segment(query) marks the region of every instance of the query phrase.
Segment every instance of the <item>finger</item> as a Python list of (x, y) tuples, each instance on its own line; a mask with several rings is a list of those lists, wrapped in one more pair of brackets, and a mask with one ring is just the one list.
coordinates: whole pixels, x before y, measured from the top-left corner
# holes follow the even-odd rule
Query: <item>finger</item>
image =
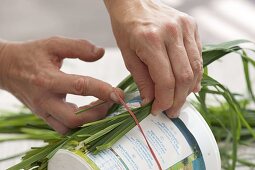
[[(75, 112), (81, 108), (78, 109), (75, 107), (58, 98), (52, 98), (47, 101), (45, 107), (48, 113), (50, 113), (52, 117), (53, 117), (63, 124), (69, 128), (75, 128), (80, 126), (84, 124), (85, 123), (97, 120), (102, 118), (106, 116), (107, 111), (111, 105), (110, 106), (109, 102), (98, 106), (92, 109), (85, 112), (86, 113), (76, 115)], [(95, 104), (90, 105), (86, 107), (90, 107), (94, 105)]]
[(151, 78), (147, 67), (139, 58), (134, 51), (122, 51), (122, 53), (124, 57), (125, 64), (127, 68), (130, 72), (134, 79), (139, 89), (142, 100), (142, 105), (146, 104), (153, 100), (154, 98), (154, 84)]
[(180, 20), (182, 25), (182, 27), (183, 41), (189, 58), (190, 64), (192, 68), (194, 76), (194, 79), (191, 86), (190, 91), (196, 92), (200, 85), (199, 76), (201, 76), (202, 64), (202, 56), (201, 54), (202, 50), (198, 34), (198, 30), (196, 21), (191, 17), (189, 16), (185, 16), (184, 14), (185, 17)]
[(61, 134), (67, 134), (65, 133), (69, 132), (70, 129), (62, 123), (57, 120), (51, 116), (49, 116), (45, 118), (45, 120), (49, 126), (50, 126), (56, 131)]
[(47, 88), (57, 93), (68, 93), (78, 95), (89, 96), (93, 96), (105, 101), (113, 101), (117, 103), (119, 103), (119, 101), (114, 91), (114, 88), (118, 92), (120, 96), (124, 97), (123, 91), (119, 89), (117, 89), (113, 87), (109, 84), (100, 80), (91, 77), (78, 75), (66, 74), (62, 72), (57, 72), (54, 76), (49, 84)]
[(152, 111), (151, 109), (152, 114), (156, 115), (172, 106), (174, 95), (175, 79), (172, 70), (167, 54), (164, 44), (158, 43), (160, 44), (154, 44), (153, 47), (150, 43), (144, 47), (144, 51), (139, 52), (138, 50), (137, 54), (142, 61), (148, 66), (149, 73), (154, 84), (155, 98), (155, 99), (152, 106)]
[(47, 42), (46, 46), (47, 48), (52, 54), (62, 58), (78, 58), (84, 61), (91, 62), (91, 61), (95, 61), (101, 58), (104, 54), (104, 50), (103, 48), (99, 48), (89, 42), (85, 40), (77, 39), (72, 39), (61, 37), (52, 37), (54, 38), (50, 38), (45, 42)]
[(200, 86), (200, 82), (199, 79), (201, 75), (202, 69), (202, 59), (200, 55), (199, 49), (198, 49), (196, 41), (194, 36), (190, 34), (186, 34), (186, 35), (184, 38), (184, 44), (188, 57), (193, 73), (194, 77), (193, 81), (191, 82), (191, 86), (189, 90), (195, 92), (196, 88), (197, 88)]
[(82, 106), (77, 109), (80, 110), (85, 110), (89, 108), (94, 108), (80, 114), (85, 117), (90, 116), (93, 112), (93, 116), (88, 120), (95, 121), (93, 120), (98, 120), (104, 118), (106, 116), (107, 112), (109, 109), (113, 104), (112, 102), (103, 103), (103, 101), (102, 100), (99, 100), (92, 102), (88, 105)]
[(202, 44), (200, 38), (197, 24), (196, 23), (195, 35), (195, 39), (200, 55), (201, 59), (202, 57)]
[(201, 88), (201, 81), (203, 77), (203, 65), (202, 50), (202, 44), (200, 38), (197, 23), (196, 25), (195, 36), (195, 40), (198, 48), (202, 63), (202, 67), (201, 71), (198, 75), (197, 85), (194, 89), (194, 92), (199, 92)]
[(195, 93), (199, 92), (201, 89), (202, 88), (201, 83), (203, 76), (203, 69), (202, 69), (200, 74), (199, 74), (197, 82), (198, 86), (195, 87), (193, 91)]
[(45, 114), (40, 114), (40, 117), (51, 127), (56, 131), (61, 134), (66, 134), (70, 129), (67, 127), (62, 123), (57, 120), (50, 115), (51, 114), (43, 113)]
[(184, 103), (189, 92), (190, 87), (194, 77), (192, 69), (190, 65), (188, 57), (183, 43), (179, 42), (180, 43), (168, 43), (168, 52), (173, 69), (176, 81), (174, 101), (172, 107), (168, 110), (167, 115), (171, 117), (172, 116), (174, 116)]
[(166, 110), (166, 112), (167, 116), (171, 118), (175, 118), (178, 117), (180, 108), (182, 107), (185, 102), (189, 92), (188, 93), (188, 86), (186, 86), (187, 88), (185, 90), (187, 91), (183, 91), (184, 88), (183, 87), (179, 87), (178, 83), (176, 86), (175, 93), (174, 101), (172, 107)]

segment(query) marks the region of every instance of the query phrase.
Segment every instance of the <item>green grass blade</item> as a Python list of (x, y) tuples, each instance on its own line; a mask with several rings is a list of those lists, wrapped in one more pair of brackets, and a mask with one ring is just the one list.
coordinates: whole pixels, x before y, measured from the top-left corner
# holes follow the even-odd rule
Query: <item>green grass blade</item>
[(250, 96), (255, 103), (255, 98), (252, 87), (250, 78), (249, 67), (249, 62), (251, 62), (251, 60), (248, 60), (248, 57), (245, 51), (243, 51), (242, 54), (242, 59), (244, 72), (246, 83), (247, 88)]
[(123, 123), (123, 121), (122, 121), (118, 123), (116, 123), (114, 124), (109, 126), (102, 130), (96, 133), (84, 140), (84, 143), (87, 144), (96, 139), (97, 139), (102, 136), (108, 133)]

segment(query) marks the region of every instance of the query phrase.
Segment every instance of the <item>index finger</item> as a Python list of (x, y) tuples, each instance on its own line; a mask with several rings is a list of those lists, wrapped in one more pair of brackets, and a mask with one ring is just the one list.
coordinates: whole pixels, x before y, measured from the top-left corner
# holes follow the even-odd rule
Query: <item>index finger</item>
[(155, 99), (152, 106), (152, 110), (151, 112), (155, 115), (156, 115), (165, 110), (171, 107), (173, 103), (175, 86), (175, 79), (169, 59), (164, 44), (162, 44), (156, 48), (154, 47), (145, 49), (147, 50), (146, 54), (144, 51), (143, 55), (139, 54), (138, 55), (141, 59), (148, 67), (149, 72), (152, 79), (154, 83), (155, 97)]
[[(94, 77), (84, 76), (79, 75), (67, 74), (66, 74), (62, 72), (58, 71), (51, 74), (49, 80), (45, 82), (45, 87), (55, 93), (67, 94), (68, 93), (78, 95), (89, 96), (93, 96), (105, 101), (113, 101), (117, 103), (119, 102), (115, 95), (116, 94), (112, 92), (116, 89), (109, 84), (103, 81), (93, 78)], [(117, 89), (118, 93), (122, 96), (123, 96), (123, 91), (119, 89)]]
[(95, 61), (101, 58), (104, 54), (104, 49), (102, 48), (97, 47), (93, 44), (86, 40), (78, 39), (73, 39), (62, 37), (52, 37), (46, 40), (46, 47), (49, 51), (51, 53), (61, 58), (78, 58), (84, 61), (90, 62)]

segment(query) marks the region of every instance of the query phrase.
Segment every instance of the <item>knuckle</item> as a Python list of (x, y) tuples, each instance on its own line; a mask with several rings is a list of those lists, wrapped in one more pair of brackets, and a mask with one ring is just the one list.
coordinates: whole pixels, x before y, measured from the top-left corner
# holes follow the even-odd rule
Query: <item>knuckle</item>
[(93, 120), (99, 120), (105, 117), (106, 115), (106, 113), (104, 112), (98, 112), (92, 116), (94, 117), (89, 119)]
[(54, 43), (58, 41), (59, 41), (60, 37), (56, 36), (52, 36), (46, 39), (46, 40), (49, 44)]
[(58, 36), (52, 36), (48, 38), (48, 41), (51, 42), (55, 42), (60, 40), (61, 38)]
[(202, 69), (203, 67), (202, 62), (200, 60), (196, 60), (192, 62), (191, 65), (194, 73), (198, 74), (202, 74), (201, 73), (203, 69)]
[(198, 26), (197, 21), (193, 18), (192, 17), (192, 21), (191, 21), (195, 29), (198, 30)]
[(173, 38), (177, 38), (180, 32), (180, 27), (178, 23), (176, 22), (169, 22), (164, 24), (165, 26), (165, 28), (167, 31), (168, 32), (172, 35)]
[[(134, 68), (134, 64), (133, 64), (129, 62), (125, 62), (125, 67), (126, 65), (127, 70), (131, 72)], [(139, 56), (138, 53), (137, 55)]]
[(183, 105), (186, 101), (186, 98), (181, 98), (183, 99), (179, 99), (175, 101), (171, 107), (172, 113), (175, 114), (176, 114), (176, 110), (177, 112)]
[(138, 46), (143, 46), (143, 48), (152, 47), (152, 46), (157, 48), (161, 46), (162, 41), (161, 30), (158, 26), (150, 24), (150, 25), (137, 28), (134, 32), (130, 38), (130, 43), (129, 41), (132, 50), (136, 51)]
[[(135, 51), (137, 56), (140, 57), (144, 56), (145, 54), (145, 50), (141, 48), (137, 48), (136, 51)], [(130, 63), (129, 67), (133, 67)]]
[(184, 40), (185, 44), (187, 44), (188, 48), (187, 46), (187, 50), (188, 50), (193, 53), (194, 53), (194, 47), (192, 46), (196, 45), (196, 42), (195, 42), (192, 34), (190, 33), (186, 34), (185, 33)]
[(144, 28), (141, 28), (141, 29), (137, 31), (135, 36), (137, 36), (137, 38), (142, 39), (149, 43), (154, 42), (152, 43), (156, 43), (160, 42), (160, 30), (157, 26), (151, 25), (148, 26)]
[(174, 94), (175, 88), (175, 80), (173, 79), (167, 79), (169, 80), (165, 79), (167, 80), (157, 88), (160, 89), (164, 89), (168, 95), (167, 97), (167, 101), (166, 99), (162, 99), (162, 96), (159, 96), (160, 93), (155, 93), (156, 96), (155, 96), (157, 104), (161, 109), (165, 110), (171, 107), (173, 103)]
[[(82, 39), (77, 39), (72, 41), (78, 46), (80, 46), (85, 47), (89, 49), (93, 49), (97, 48), (95, 45), (86, 40)], [(93, 55), (97, 55), (91, 51), (93, 50), (88, 51), (91, 52), (92, 57)]]
[(164, 110), (168, 109), (172, 107), (174, 103), (174, 99), (173, 99), (169, 101), (166, 101), (164, 108)]
[(39, 86), (40, 87), (45, 86), (45, 79), (40, 75), (33, 75), (30, 77), (30, 81), (32, 85)]
[(66, 125), (67, 127), (72, 129), (77, 127), (81, 124), (80, 123), (76, 116), (70, 116), (66, 121)]
[(53, 85), (52, 79), (51, 81), (45, 72), (41, 72), (35, 75), (32, 75), (30, 78), (30, 82), (34, 85), (40, 87), (46, 88), (48, 89), (52, 87)]
[(59, 133), (63, 135), (67, 134), (68, 131), (69, 133), (69, 129), (67, 127), (63, 126), (64, 127), (55, 128), (55, 130)]
[(204, 71), (202, 66), (201, 68), (202, 69), (198, 71), (199, 80), (200, 79), (202, 79)]
[(180, 16), (179, 19), (182, 25), (185, 32), (191, 32), (191, 29), (193, 33), (195, 29), (196, 31), (197, 26), (196, 22), (194, 18), (186, 14), (184, 14)]
[(89, 45), (87, 44), (91, 45), (93, 44), (90, 44), (87, 40), (81, 39), (76, 39), (76, 42), (82, 44)]
[(158, 100), (156, 101), (158, 105), (162, 110), (166, 110), (170, 108), (173, 104), (173, 100), (168, 101), (166, 100), (160, 101), (162, 100)]
[(42, 119), (48, 123), (50, 122), (51, 116), (48, 114), (44, 114), (40, 116), (42, 117)]
[(83, 77), (79, 78), (74, 82), (74, 93), (78, 95), (85, 95), (87, 94), (89, 79), (87, 78), (81, 78)]
[(158, 40), (159, 39), (158, 36), (159, 38), (158, 34), (158, 30), (155, 28), (149, 28), (151, 29), (147, 29), (147, 30), (143, 32), (143, 35), (147, 40), (152, 41), (153, 41), (153, 42)]
[(181, 108), (181, 107), (186, 101), (186, 97), (184, 98), (182, 98), (177, 101), (175, 106), (177, 109)]
[(49, 114), (47, 114), (44, 112), (37, 110), (36, 111), (38, 112), (34, 112), (37, 116), (41, 118), (45, 121), (47, 121), (47, 120), (49, 116)]
[(46, 80), (45, 78), (45, 86), (44, 87), (48, 89), (52, 90), (56, 88), (55, 83), (55, 81), (51, 79), (52, 80)]
[(43, 42), (45, 47), (46, 47), (46, 49), (52, 50), (56, 45), (60, 40), (61, 42), (61, 38), (58, 36), (52, 36), (48, 38)]
[(183, 14), (179, 16), (179, 19), (181, 23), (185, 25), (189, 25), (189, 26), (194, 24), (195, 19), (194, 21), (193, 17), (190, 16), (186, 14)]
[(188, 18), (190, 25), (194, 27), (195, 28), (197, 28), (197, 23), (195, 18), (191, 16), (188, 16)]
[[(136, 50), (136, 54), (140, 59), (143, 63), (148, 64), (149, 64), (154, 56), (151, 54), (151, 51), (146, 51), (145, 49), (138, 47)], [(134, 67), (137, 67), (134, 65), (129, 64), (131, 65), (128, 66), (131, 71)]]
[(45, 104), (44, 100), (43, 100), (40, 98), (33, 98), (31, 101), (31, 106), (29, 106), (31, 110), (35, 113), (40, 113), (42, 109), (43, 111), (44, 109), (42, 108), (45, 108)]
[(180, 99), (176, 100), (173, 104), (171, 108), (172, 111), (176, 111), (180, 109), (183, 104), (185, 103), (186, 99)]
[(200, 40), (196, 40), (198, 48), (200, 55), (201, 57), (202, 55), (202, 42)]
[(179, 83), (188, 84), (189, 84), (193, 81), (194, 77), (194, 76), (191, 70), (186, 70), (188, 71), (185, 71), (179, 75), (178, 79), (179, 81)]
[(191, 25), (192, 26), (196, 29), (198, 29), (198, 25), (196, 19), (194, 17), (190, 16), (188, 16), (188, 19)]
[(171, 78), (172, 79), (166, 79), (165, 83), (164, 84), (165, 89), (167, 89), (167, 91), (170, 91), (175, 89), (175, 79)]

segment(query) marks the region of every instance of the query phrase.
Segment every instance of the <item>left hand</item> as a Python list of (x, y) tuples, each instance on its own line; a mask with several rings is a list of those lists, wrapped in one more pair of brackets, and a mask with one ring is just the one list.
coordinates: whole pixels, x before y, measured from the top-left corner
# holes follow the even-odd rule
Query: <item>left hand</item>
[[(87, 122), (95, 121), (105, 117), (108, 109), (114, 102), (118, 102), (115, 92), (117, 91), (121, 97), (123, 95), (122, 91), (113, 87), (109, 84), (100, 80), (88, 76), (69, 74), (64, 73), (60, 69), (65, 58), (78, 58), (83, 61), (90, 62), (100, 59), (104, 54), (104, 49), (96, 47), (96, 46), (85, 40), (78, 40), (60, 37), (52, 37), (45, 39), (18, 43), (14, 42), (0, 43), (0, 88), (8, 91), (14, 95), (36, 114), (48, 123), (53, 129), (62, 134)], [(79, 108), (74, 104), (66, 101), (66, 94), (71, 94), (87, 96), (94, 96), (101, 100), (80, 108)], [(75, 112), (81, 109), (95, 105), (103, 101), (107, 102), (82, 114), (76, 115)], [(1, 43), (4, 46), (1, 48)]]

